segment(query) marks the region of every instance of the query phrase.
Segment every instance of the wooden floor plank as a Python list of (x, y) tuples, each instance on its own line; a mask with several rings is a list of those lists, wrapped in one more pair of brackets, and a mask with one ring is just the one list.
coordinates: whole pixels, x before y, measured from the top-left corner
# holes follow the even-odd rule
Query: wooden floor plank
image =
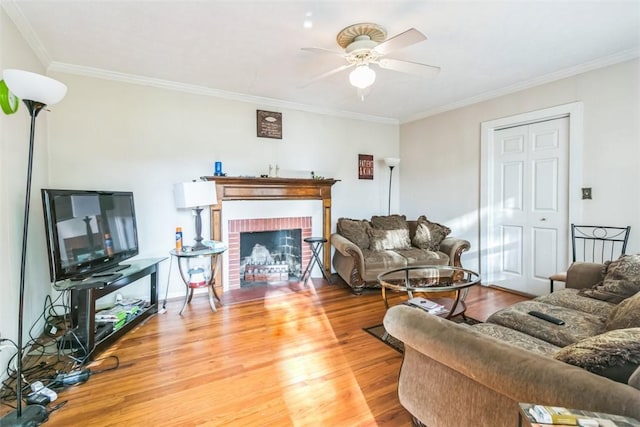
[[(114, 355), (121, 361), (118, 369), (93, 375), (88, 382), (59, 392), (59, 401), (69, 400), (63, 408), (51, 414), (46, 426), (141, 426), (145, 425), (216, 426), (222, 425), (241, 426), (410, 426), (410, 417), (397, 400), (397, 381), (402, 355), (368, 334), (363, 328), (382, 323), (385, 310), (379, 291), (371, 290), (355, 297), (344, 283), (329, 285), (317, 278), (317, 287), (280, 297), (227, 305), (212, 313), (205, 295), (196, 295), (182, 317), (178, 315), (183, 301), (169, 301), (167, 313), (154, 316), (119, 340), (90, 366), (93, 372), (105, 369), (114, 362), (107, 356)], [(467, 298), (468, 316), (482, 320), (498, 309), (525, 298), (485, 287), (473, 287)], [(390, 301), (398, 303), (405, 296), (393, 295)]]

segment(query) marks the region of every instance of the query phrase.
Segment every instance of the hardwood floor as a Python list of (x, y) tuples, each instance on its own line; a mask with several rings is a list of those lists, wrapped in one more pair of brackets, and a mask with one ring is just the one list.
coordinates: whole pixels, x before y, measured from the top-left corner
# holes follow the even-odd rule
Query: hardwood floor
[[(213, 426), (226, 425), (249, 426), (411, 426), (410, 417), (397, 400), (397, 381), (402, 355), (361, 329), (381, 323), (385, 312), (379, 291), (372, 290), (355, 297), (345, 284), (326, 285), (324, 280), (314, 279), (316, 287), (285, 296), (225, 306), (212, 314), (205, 295), (196, 295), (182, 317), (178, 315), (182, 300), (169, 301), (167, 313), (157, 315), (125, 336), (111, 348), (97, 356), (100, 360), (89, 366), (95, 373), (112, 365), (113, 360), (105, 357), (115, 354), (121, 362), (118, 369), (93, 375), (88, 382), (60, 392), (58, 402), (68, 400), (67, 404), (50, 415), (47, 426), (131, 426), (148, 425)], [(473, 287), (467, 298), (469, 316), (482, 320), (495, 310), (526, 298), (485, 287)]]

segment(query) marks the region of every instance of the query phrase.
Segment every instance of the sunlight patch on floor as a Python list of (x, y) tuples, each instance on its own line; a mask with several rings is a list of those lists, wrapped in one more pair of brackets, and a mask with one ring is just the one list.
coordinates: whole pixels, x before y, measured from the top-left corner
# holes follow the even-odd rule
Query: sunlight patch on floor
[[(298, 293), (287, 298), (267, 298), (264, 303), (267, 314), (267, 328), (280, 345), (278, 357), (279, 362), (277, 375), (281, 384), (282, 395), (294, 425), (297, 418), (308, 420), (312, 418), (320, 423), (352, 418), (376, 420), (368, 407), (366, 400), (354, 375), (341, 372), (344, 386), (336, 389), (333, 381), (326, 381), (328, 375), (335, 375), (336, 368), (350, 370), (349, 364), (340, 349), (338, 340), (326, 315), (320, 304), (316, 303), (315, 289), (310, 285), (307, 291)], [(326, 337), (321, 342), (317, 341), (319, 336)], [(343, 413), (345, 407), (349, 407), (349, 413)]]

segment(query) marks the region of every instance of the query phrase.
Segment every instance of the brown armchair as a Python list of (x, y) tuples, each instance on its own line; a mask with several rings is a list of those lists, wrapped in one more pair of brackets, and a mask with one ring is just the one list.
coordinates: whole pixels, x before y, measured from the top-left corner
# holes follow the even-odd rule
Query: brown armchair
[[(625, 254), (626, 248), (631, 227), (592, 226), (571, 224), (572, 262), (580, 261), (583, 262), (602, 263), (614, 260)], [(550, 291), (553, 292), (554, 288), (554, 282), (560, 281), (567, 283), (567, 272), (560, 272), (550, 276)]]

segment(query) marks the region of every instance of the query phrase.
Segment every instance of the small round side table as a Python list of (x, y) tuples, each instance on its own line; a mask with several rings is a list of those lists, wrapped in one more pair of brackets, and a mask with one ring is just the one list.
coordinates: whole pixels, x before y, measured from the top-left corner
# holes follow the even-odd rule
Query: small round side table
[[(186, 287), (186, 293), (183, 307), (178, 314), (182, 315), (188, 303), (190, 303), (193, 296), (194, 289), (206, 287), (208, 288), (209, 303), (212, 311), (216, 313), (215, 299), (221, 304), (221, 301), (215, 289), (216, 284), (215, 279), (219, 261), (219, 255), (226, 251), (226, 248), (208, 248), (195, 251), (178, 251), (174, 249), (170, 251), (170, 254), (177, 259), (180, 275)], [(188, 260), (197, 258), (210, 258), (210, 270), (208, 276), (204, 282), (194, 283), (190, 283), (190, 279), (188, 273)]]

